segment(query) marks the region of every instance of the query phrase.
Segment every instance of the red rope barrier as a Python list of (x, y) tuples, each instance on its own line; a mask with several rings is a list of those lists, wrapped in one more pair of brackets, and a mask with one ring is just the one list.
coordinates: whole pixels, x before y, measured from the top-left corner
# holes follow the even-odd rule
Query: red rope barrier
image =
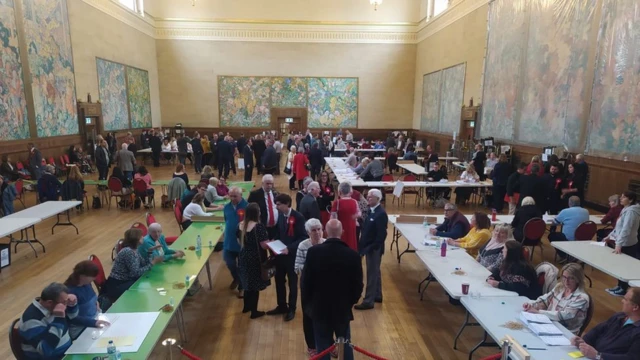
[(385, 358), (381, 357), (367, 351), (352, 344), (351, 345), (355, 351), (359, 352), (373, 359), (380, 360), (386, 360)]
[(188, 358), (192, 360), (200, 360), (202, 359), (194, 355), (186, 350), (181, 346), (178, 346), (181, 351), (182, 354)]
[(308, 360), (318, 360), (325, 356), (335, 349), (336, 348), (336, 344), (333, 344), (333, 345), (323, 351), (312, 357)]

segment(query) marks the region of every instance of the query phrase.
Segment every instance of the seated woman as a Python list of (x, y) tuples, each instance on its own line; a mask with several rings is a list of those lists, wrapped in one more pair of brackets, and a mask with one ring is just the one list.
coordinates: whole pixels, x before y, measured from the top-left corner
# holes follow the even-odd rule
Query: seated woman
[(68, 293), (76, 296), (78, 307), (78, 315), (70, 322), (69, 334), (72, 339), (76, 339), (86, 327), (100, 327), (109, 325), (109, 322), (98, 319), (98, 298), (91, 284), (99, 274), (99, 269), (97, 265), (90, 260), (85, 260), (75, 265), (72, 273), (67, 279), (64, 284), (68, 289)]
[[(439, 162), (437, 161), (433, 163), (434, 168), (439, 170), (432, 170), (427, 173), (427, 181), (438, 182), (442, 180), (448, 180), (448, 173), (446, 165), (439, 166)], [(435, 187), (433, 188), (427, 188), (428, 193), (431, 198), (436, 199), (442, 197), (448, 200), (450, 199), (450, 195), (451, 189), (447, 187)]]
[[(459, 179), (460, 180), (467, 183), (474, 183), (479, 181), (480, 177), (476, 171), (472, 163), (470, 163), (465, 170), (461, 175)], [(455, 189), (456, 199), (456, 205), (465, 204), (469, 199), (474, 189), (470, 187), (458, 187)]]
[(169, 139), (165, 138), (162, 145), (161, 146), (161, 151), (163, 152), (162, 157), (167, 161), (172, 161), (173, 159), (173, 154), (171, 153), (172, 149)]
[(123, 194), (127, 194), (131, 192), (131, 188), (132, 184), (130, 180), (126, 177), (121, 169), (117, 166), (113, 168), (112, 173), (110, 178), (115, 178), (119, 179), (123, 187), (123, 191), (122, 189)]
[(210, 178), (214, 176), (213, 172), (213, 168), (211, 166), (207, 165), (202, 170), (200, 181), (202, 182), (206, 182), (208, 184)]
[(141, 230), (133, 228), (127, 230), (124, 235), (123, 243), (123, 247), (118, 253), (114, 261), (110, 275), (101, 289), (100, 297), (102, 310), (105, 311), (148, 270), (154, 265), (163, 262), (164, 258), (160, 256), (152, 258), (140, 256), (137, 250), (143, 239)]
[(145, 166), (140, 166), (134, 177), (134, 180), (141, 179), (146, 185), (146, 192), (138, 194), (141, 198), (143, 202), (145, 208), (149, 208), (151, 205), (153, 197), (154, 199), (155, 190), (151, 187), (152, 180), (151, 176)]
[(448, 238), (446, 242), (450, 245), (457, 246), (466, 249), (468, 254), (474, 257), (478, 257), (478, 250), (488, 242), (491, 238), (491, 232), (490, 230), (491, 222), (487, 214), (480, 212), (475, 212), (471, 219), (470, 224), (471, 228), (465, 236), (456, 240)]
[(342, 138), (338, 138), (337, 142), (335, 146), (335, 149), (338, 150), (345, 150), (347, 149), (347, 145), (343, 140)]
[(162, 226), (158, 223), (152, 223), (148, 229), (148, 234), (143, 238), (143, 242), (137, 249), (140, 256), (149, 258), (162, 257), (164, 261), (168, 261), (172, 259), (178, 259), (184, 257), (185, 253), (181, 250), (174, 250), (169, 248), (166, 242), (165, 237), (162, 232)]
[(523, 304), (523, 309), (528, 312), (533, 313), (539, 313), (547, 316), (550, 320), (559, 322), (577, 336), (586, 319), (589, 306), (589, 296), (586, 292), (585, 287), (583, 267), (575, 263), (569, 263), (564, 266), (561, 271), (561, 282), (557, 284), (552, 291), (539, 297), (533, 302), (528, 302)]
[[(84, 181), (79, 169), (76, 165), (69, 168), (69, 174), (66, 181), (63, 184), (61, 188), (61, 196), (62, 200), (74, 200), (83, 201), (85, 192), (84, 189)], [(78, 205), (75, 209), (81, 209), (83, 205)]]
[(225, 178), (221, 176), (219, 179), (217, 186), (216, 184), (216, 189), (218, 193), (218, 195), (223, 196), (228, 196), (229, 194), (229, 188), (226, 183), (226, 179)]
[(517, 241), (522, 242), (524, 237), (524, 227), (527, 222), (531, 219), (536, 218), (542, 218), (542, 214), (532, 197), (528, 196), (522, 200), (522, 206), (516, 210), (514, 217), (512, 221), (511, 226), (513, 229), (514, 237)]
[(214, 177), (213, 177), (209, 179), (209, 184), (205, 193), (205, 199), (212, 203), (216, 201), (221, 201), (227, 198), (229, 196), (221, 196), (218, 192), (217, 187), (219, 183), (218, 179)]
[(216, 206), (212, 206), (207, 208), (204, 203), (205, 198), (202, 193), (197, 193), (193, 198), (191, 202), (184, 208), (183, 213), (182, 225), (185, 230), (190, 226), (192, 222), (191, 220), (193, 216), (211, 216), (214, 214), (206, 212), (209, 210), (213, 211), (222, 209), (223, 205)]
[(499, 269), (503, 260), (502, 250), (503, 252), (504, 245), (507, 241), (513, 238), (511, 227), (507, 224), (501, 223), (494, 226), (491, 239), (485, 246), (481, 247), (478, 255), (476, 259), (477, 259), (479, 263), (493, 273), (495, 270)]
[(364, 170), (369, 163), (370, 162), (369, 158), (365, 158), (354, 168), (354, 172), (358, 175), (360, 175)]
[(611, 228), (599, 229), (597, 231), (597, 237), (598, 241), (602, 241), (602, 239), (609, 235), (615, 227), (623, 207), (620, 203), (620, 195), (614, 194), (608, 198), (608, 202), (610, 207), (606, 215), (601, 218), (601, 224), (606, 225), (611, 225)]
[(535, 299), (541, 295), (541, 289), (538, 283), (536, 271), (524, 256), (522, 246), (516, 240), (511, 240), (506, 242), (502, 250), (503, 261), (499, 268), (493, 270), (492, 275), (487, 279), (487, 283), (493, 287), (508, 291), (516, 292), (520, 296), (524, 296), (530, 299)]
[(189, 186), (189, 180), (188, 176), (184, 170), (184, 165), (183, 165), (180, 163), (179, 162), (176, 166), (175, 172), (173, 174), (172, 178), (174, 178), (178, 177), (184, 180), (185, 184), (185, 185)]

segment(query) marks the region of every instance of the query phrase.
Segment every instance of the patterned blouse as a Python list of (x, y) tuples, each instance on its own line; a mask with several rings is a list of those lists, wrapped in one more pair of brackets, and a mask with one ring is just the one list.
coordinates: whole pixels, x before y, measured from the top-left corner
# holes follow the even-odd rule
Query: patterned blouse
[(139, 255), (138, 251), (128, 247), (124, 247), (117, 255), (111, 271), (110, 276), (117, 280), (124, 281), (137, 279), (148, 270), (153, 267), (148, 258), (145, 258)]
[(559, 322), (575, 335), (577, 335), (586, 318), (589, 306), (589, 295), (580, 289), (577, 289), (567, 297), (563, 297), (564, 290), (564, 286), (556, 286), (552, 291), (539, 297), (532, 305), (538, 309), (540, 314), (546, 315), (549, 319)]
[[(303, 270), (306, 259), (307, 252), (313, 245), (310, 238), (301, 242), (298, 247), (295, 260), (295, 266), (294, 268), (296, 273), (300, 274)], [(319, 244), (321, 244), (326, 240), (323, 238), (321, 238)]]
[(483, 266), (493, 273), (500, 269), (503, 259), (502, 251), (504, 246), (494, 249), (486, 250), (486, 245), (480, 249), (477, 259), (480, 263)]

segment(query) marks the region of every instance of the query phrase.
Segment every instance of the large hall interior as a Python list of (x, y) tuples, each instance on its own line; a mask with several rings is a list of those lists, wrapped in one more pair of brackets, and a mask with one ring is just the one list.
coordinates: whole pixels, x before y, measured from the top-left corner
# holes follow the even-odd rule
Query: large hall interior
[(0, 0), (0, 358), (21, 360), (172, 359), (486, 359), (640, 359), (640, 110), (637, 105), (640, 91), (640, 1), (627, 0)]

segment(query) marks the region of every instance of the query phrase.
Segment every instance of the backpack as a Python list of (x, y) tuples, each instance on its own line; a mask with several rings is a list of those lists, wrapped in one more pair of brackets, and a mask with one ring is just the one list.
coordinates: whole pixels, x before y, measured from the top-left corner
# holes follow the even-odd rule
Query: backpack
[(101, 200), (99, 195), (94, 193), (92, 203), (92, 208), (94, 209), (98, 209), (102, 208)]

